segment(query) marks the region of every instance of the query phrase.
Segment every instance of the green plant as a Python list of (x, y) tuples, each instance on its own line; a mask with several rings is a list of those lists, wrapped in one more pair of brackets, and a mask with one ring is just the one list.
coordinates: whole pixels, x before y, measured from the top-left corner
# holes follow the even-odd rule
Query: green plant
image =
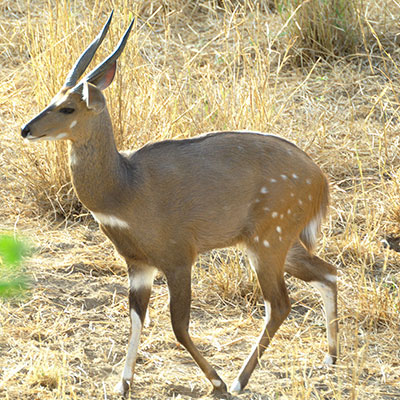
[(9, 235), (0, 235), (0, 298), (16, 297), (24, 293), (27, 288), (27, 279), (22, 267), (23, 258), (28, 254), (28, 248), (24, 242), (16, 239)]

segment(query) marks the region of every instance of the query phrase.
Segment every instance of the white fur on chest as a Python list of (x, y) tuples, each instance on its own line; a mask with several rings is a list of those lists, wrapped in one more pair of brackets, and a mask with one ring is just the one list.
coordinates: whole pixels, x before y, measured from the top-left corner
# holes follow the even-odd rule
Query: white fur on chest
[(92, 214), (96, 221), (102, 225), (111, 227), (127, 229), (129, 226), (127, 222), (120, 218), (110, 214), (106, 214), (97, 212), (92, 212)]

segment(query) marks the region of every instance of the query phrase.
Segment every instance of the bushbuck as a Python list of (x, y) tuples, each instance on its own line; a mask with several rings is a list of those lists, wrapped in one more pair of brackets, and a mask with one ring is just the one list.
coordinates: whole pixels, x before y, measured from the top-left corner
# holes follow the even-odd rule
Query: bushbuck
[(130, 153), (120, 153), (116, 147), (110, 115), (102, 91), (110, 85), (114, 78), (117, 60), (124, 48), (132, 27), (132, 21), (113, 53), (97, 67), (80, 79), (107, 33), (112, 17), (112, 12), (102, 30), (82, 54), (70, 71), (64, 85), (47, 107), (22, 128), (22, 137), (30, 141), (45, 140), (69, 140), (69, 165), (74, 189), (81, 202), (85, 205), (126, 262), (129, 276), (129, 304), (131, 328), (124, 369), (116, 390), (126, 396), (132, 383), (139, 342), (155, 274), (158, 270), (165, 275), (168, 286), (172, 327), (177, 339), (188, 351), (209, 380), (216, 392), (227, 392), (227, 387), (215, 370), (198, 351), (188, 332), (191, 300), (191, 268), (198, 254), (217, 248), (239, 245), (245, 250), (258, 279), (265, 305), (265, 324), (259, 339), (231, 387), (231, 392), (239, 392), (245, 387), (259, 359), (291, 309), (284, 278), (284, 271), (313, 285), (320, 291), (325, 305), (329, 349), (326, 360), (328, 364), (335, 363), (337, 355), (337, 297), (336, 268), (311, 253), (323, 218), (328, 209), (329, 189), (326, 177), (308, 155), (290, 142), (275, 135), (245, 131), (214, 132), (183, 140), (167, 140), (147, 145)]

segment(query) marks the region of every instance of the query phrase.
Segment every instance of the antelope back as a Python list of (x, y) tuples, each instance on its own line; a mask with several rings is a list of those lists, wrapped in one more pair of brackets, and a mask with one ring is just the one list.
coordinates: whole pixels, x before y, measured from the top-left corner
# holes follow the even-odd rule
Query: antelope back
[[(301, 236), (308, 249), (312, 247), (321, 218), (325, 215), (328, 202), (328, 188), (326, 179), (320, 170), (305, 153), (289, 142), (279, 137), (249, 132), (216, 132), (192, 139), (179, 141), (167, 141), (146, 146), (132, 155), (130, 161), (137, 166), (141, 184), (135, 187), (135, 200), (123, 218), (138, 221), (138, 230), (143, 225), (150, 234), (154, 247), (163, 248), (168, 241), (191, 243), (196, 252), (232, 245), (239, 242), (252, 242), (263, 239), (270, 244), (288, 237), (293, 238), (299, 235), (304, 227), (313, 221), (308, 234)], [(138, 212), (141, 203), (147, 212)], [(149, 237), (149, 233), (140, 232), (145, 238)]]

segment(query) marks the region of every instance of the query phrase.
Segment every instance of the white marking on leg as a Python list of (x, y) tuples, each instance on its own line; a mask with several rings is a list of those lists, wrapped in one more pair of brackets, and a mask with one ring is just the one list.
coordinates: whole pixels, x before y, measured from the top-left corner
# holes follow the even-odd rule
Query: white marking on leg
[[(250, 354), (246, 360), (243, 364), (241, 369), (238, 375), (240, 377), (242, 373), (246, 367), (249, 361), (252, 357), (255, 352), (258, 352), (259, 343), (264, 333), (264, 329), (263, 331), (259, 337)], [(271, 303), (265, 299), (264, 303), (265, 309), (265, 328), (266, 328), (271, 319)], [(232, 384), (230, 388), (230, 392), (233, 393), (239, 393), (242, 389), (239, 379), (236, 379)]]
[(329, 354), (328, 353), (325, 357), (324, 362), (327, 365), (333, 365), (334, 363), (333, 357)]
[(106, 214), (97, 212), (92, 212), (92, 214), (96, 221), (101, 224), (107, 226), (121, 228), (125, 228), (125, 229), (129, 228), (129, 224), (125, 221), (120, 218), (110, 214)]
[(329, 281), (333, 283), (336, 283), (337, 281), (337, 275), (331, 274), (326, 274), (324, 278)]
[(142, 327), (140, 318), (138, 314), (137, 314), (135, 310), (131, 309), (130, 313), (131, 321), (131, 334), (129, 340), (128, 349), (124, 369), (122, 375), (122, 379), (129, 383), (133, 376), (133, 370), (136, 360), (140, 337)]
[(263, 240), (263, 245), (267, 248), (271, 247), (270, 246), (270, 243), (266, 240)]
[(149, 313), (149, 309), (147, 308), (145, 317), (143, 325), (146, 329), (147, 328), (149, 327), (151, 323), (151, 319)]
[(125, 395), (124, 386), (123, 382), (121, 381), (120, 381), (115, 385), (114, 390), (114, 392), (123, 396)]
[(237, 380), (233, 382), (230, 388), (230, 392), (233, 393), (240, 393), (241, 389), (241, 385), (239, 381)]
[(77, 125), (77, 120), (73, 120), (75, 121), (72, 121), (70, 125), (70, 129), (71, 129)]
[(142, 269), (138, 271), (134, 271), (133, 273), (129, 275), (129, 281), (130, 289), (134, 291), (137, 291), (143, 288), (151, 288), (153, 282), (156, 269), (152, 267), (147, 267), (144, 269)]
[(335, 295), (331, 287), (321, 282), (317, 281), (311, 281), (310, 284), (317, 289), (320, 293), (322, 297), (325, 307), (326, 317), (327, 323), (328, 339), (329, 347), (336, 348), (336, 344), (333, 339), (331, 334), (330, 336), (330, 332), (331, 326), (330, 328), (329, 323), (336, 318), (335, 305)]
[(265, 310), (265, 325), (267, 326), (270, 321), (271, 317), (271, 303), (269, 301), (265, 300), (264, 302)]
[(264, 194), (268, 193), (268, 189), (266, 187), (262, 187), (260, 192), (263, 194)]
[(223, 383), (219, 380), (213, 379), (211, 381), (214, 386), (216, 387), (220, 387), (222, 384)]

